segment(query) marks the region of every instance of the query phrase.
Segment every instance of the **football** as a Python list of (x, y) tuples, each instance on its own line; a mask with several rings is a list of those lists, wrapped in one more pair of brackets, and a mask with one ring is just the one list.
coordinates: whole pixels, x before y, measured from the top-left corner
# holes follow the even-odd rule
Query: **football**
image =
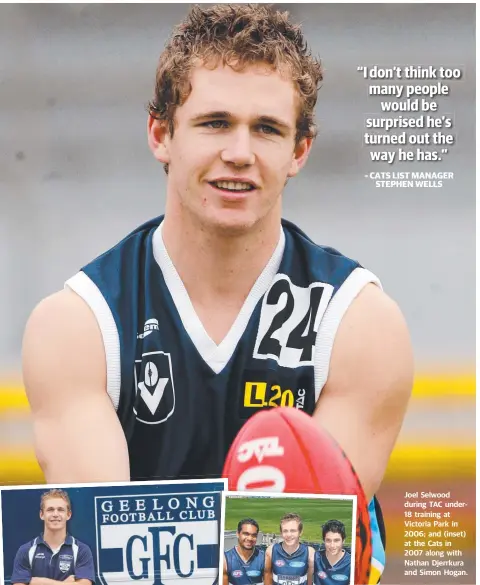
[(357, 495), (357, 521), (355, 555), (355, 585), (365, 585), (369, 578), (372, 548), (368, 504), (357, 476), (350, 462), (337, 442), (308, 415), (294, 408), (286, 407), (279, 407), (257, 413), (251, 417), (239, 432), (231, 446), (224, 465), (223, 476), (228, 479), (228, 489), (234, 491), (268, 491), (277, 492), (346, 495)]

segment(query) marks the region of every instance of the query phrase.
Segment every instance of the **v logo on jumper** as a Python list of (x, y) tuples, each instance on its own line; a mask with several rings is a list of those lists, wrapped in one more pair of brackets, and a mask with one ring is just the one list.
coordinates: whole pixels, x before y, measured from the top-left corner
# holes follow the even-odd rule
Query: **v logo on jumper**
[(173, 413), (175, 408), (175, 394), (170, 352), (157, 351), (142, 354), (142, 359), (135, 361), (135, 387), (136, 397), (133, 409), (137, 419), (146, 424), (159, 424), (166, 421)]

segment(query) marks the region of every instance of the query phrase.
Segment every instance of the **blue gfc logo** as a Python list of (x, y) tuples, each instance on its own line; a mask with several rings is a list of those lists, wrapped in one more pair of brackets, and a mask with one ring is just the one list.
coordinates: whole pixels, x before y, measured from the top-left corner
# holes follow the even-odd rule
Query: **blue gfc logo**
[(150, 494), (132, 497), (114, 496), (95, 498), (97, 534), (98, 570), (103, 585), (122, 585), (128, 583), (140, 583), (144, 585), (169, 585), (171, 579), (184, 579), (189, 581), (189, 585), (212, 585), (218, 576), (219, 550), (220, 493), (203, 493), (193, 494)]

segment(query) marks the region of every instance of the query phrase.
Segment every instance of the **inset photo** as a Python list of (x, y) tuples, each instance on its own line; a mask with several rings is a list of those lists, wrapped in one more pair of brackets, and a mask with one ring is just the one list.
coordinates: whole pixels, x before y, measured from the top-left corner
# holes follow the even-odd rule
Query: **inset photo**
[(242, 493), (226, 492), (225, 497), (225, 527), (223, 543), (223, 585), (251, 585), (255, 584), (276, 585), (326, 585), (353, 584), (354, 579), (356, 496), (290, 494)]
[(192, 482), (183, 481), (85, 485), (79, 486), (27, 486), (1, 488), (1, 502), (3, 545), (3, 565), (0, 570), (6, 585), (37, 583), (39, 585), (53, 584), (59, 581), (75, 582), (79, 585), (124, 585), (138, 582), (147, 585), (188, 581), (190, 585), (213, 585), (218, 582), (218, 576), (221, 565), (221, 536), (223, 521), (222, 493), (226, 487), (226, 480), (199, 480)]

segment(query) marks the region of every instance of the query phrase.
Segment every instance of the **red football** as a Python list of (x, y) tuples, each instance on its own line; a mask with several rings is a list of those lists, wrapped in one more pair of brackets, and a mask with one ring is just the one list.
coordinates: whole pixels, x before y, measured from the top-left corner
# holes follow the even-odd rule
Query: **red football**
[(237, 435), (228, 453), (223, 472), (223, 477), (228, 478), (228, 489), (235, 491), (263, 491), (322, 494), (353, 495), (357, 496), (357, 522), (355, 556), (355, 584), (362, 585), (368, 583), (371, 559), (371, 534), (367, 501), (354, 469), (343, 451), (333, 438), (306, 414), (294, 408), (286, 407), (280, 407), (259, 412), (250, 418)]

